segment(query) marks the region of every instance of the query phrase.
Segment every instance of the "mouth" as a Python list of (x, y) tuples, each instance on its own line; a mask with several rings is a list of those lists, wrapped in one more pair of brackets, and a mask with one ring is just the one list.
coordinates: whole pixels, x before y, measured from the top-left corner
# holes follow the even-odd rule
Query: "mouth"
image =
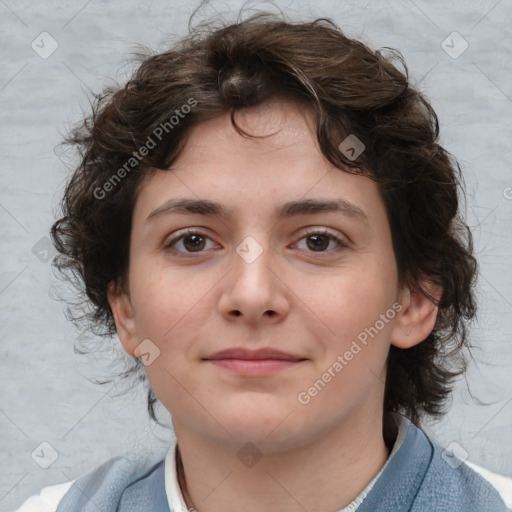
[(306, 359), (293, 354), (282, 352), (275, 349), (265, 348), (257, 350), (249, 350), (242, 348), (235, 348), (217, 352), (203, 359), (212, 365), (240, 376), (263, 376), (268, 375), (288, 369), (296, 367), (308, 359)]

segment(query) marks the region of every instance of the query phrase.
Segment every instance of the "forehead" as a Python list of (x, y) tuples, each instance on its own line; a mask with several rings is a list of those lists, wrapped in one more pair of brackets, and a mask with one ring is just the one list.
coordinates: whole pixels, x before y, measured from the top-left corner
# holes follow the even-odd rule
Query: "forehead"
[(291, 101), (274, 100), (261, 105), (238, 111), (235, 116), (236, 123), (242, 129), (254, 137), (245, 137), (239, 134), (233, 126), (228, 112), (194, 126), (188, 134), (186, 144), (181, 154), (171, 167), (170, 172), (158, 171), (148, 174), (137, 201), (136, 210), (147, 217), (155, 207), (162, 205), (172, 197), (191, 198), (202, 198), (224, 204), (226, 208), (235, 213), (241, 209), (252, 208), (252, 213), (274, 212), (284, 203), (306, 198), (337, 200), (341, 198), (353, 204), (375, 202), (376, 215), (383, 215), (383, 205), (376, 184), (368, 178), (347, 173), (333, 166), (320, 151), (315, 133), (315, 122), (311, 111)]
[(240, 135), (233, 126), (228, 112), (211, 120), (200, 123), (191, 129), (185, 149), (173, 167), (178, 170), (183, 164), (200, 163), (206, 159), (224, 160), (228, 157), (247, 158), (256, 158), (260, 161), (269, 162), (284, 158), (291, 159), (293, 152), (297, 157), (317, 160), (322, 158), (314, 133), (314, 123), (313, 114), (308, 107), (288, 100), (274, 99), (257, 106), (239, 110), (235, 114), (235, 123), (251, 137), (245, 137)]

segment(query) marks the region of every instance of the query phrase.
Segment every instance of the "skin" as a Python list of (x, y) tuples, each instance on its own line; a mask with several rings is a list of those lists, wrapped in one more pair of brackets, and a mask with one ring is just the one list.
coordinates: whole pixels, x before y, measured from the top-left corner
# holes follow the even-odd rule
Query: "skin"
[[(159, 400), (170, 411), (183, 460), (189, 506), (200, 512), (338, 510), (352, 501), (379, 471), (389, 454), (383, 435), (383, 402), (387, 355), (391, 344), (405, 349), (424, 340), (434, 327), (437, 309), (422, 293), (400, 287), (387, 214), (377, 185), (368, 178), (352, 175), (332, 166), (321, 153), (316, 142), (310, 112), (292, 102), (275, 100), (236, 113), (237, 124), (253, 135), (271, 135), (263, 139), (243, 138), (232, 127), (227, 113), (193, 127), (184, 151), (170, 171), (156, 171), (148, 175), (133, 208), (128, 294), (110, 283), (109, 297), (121, 343), (128, 354), (136, 355), (139, 344), (148, 338), (161, 353), (145, 368), (151, 385)], [(217, 350), (241, 346), (250, 349), (272, 347), (304, 357), (304, 362), (266, 377), (237, 376), (203, 359)], [(298, 394), (309, 389), (365, 329), (374, 324), (396, 302), (402, 309), (306, 406), (298, 402)], [(344, 199), (360, 207), (368, 221), (340, 212), (323, 212), (276, 220), (274, 209), (286, 202), (305, 199)], [(185, 198), (214, 200), (233, 210), (232, 219), (200, 214), (169, 213), (146, 220), (151, 213), (171, 198)], [(263, 252), (250, 264), (235, 251), (248, 236), (257, 241)], [(251, 468), (242, 463), (236, 453), (250, 441), (263, 457)], [(201, 233), (199, 253), (189, 238), (165, 246), (184, 233), (184, 227)], [(325, 235), (315, 239), (322, 248), (315, 248), (310, 232), (324, 228), (344, 242), (345, 247)]]

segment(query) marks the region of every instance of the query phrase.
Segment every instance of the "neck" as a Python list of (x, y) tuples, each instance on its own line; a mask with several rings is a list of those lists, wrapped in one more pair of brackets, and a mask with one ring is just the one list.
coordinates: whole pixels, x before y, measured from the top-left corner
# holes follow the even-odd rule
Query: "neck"
[(257, 463), (249, 467), (244, 466), (237, 457), (240, 446), (228, 449), (223, 445), (194, 436), (189, 430), (184, 437), (179, 435), (180, 428), (175, 427), (180, 449), (176, 451), (179, 483), (188, 509), (200, 512), (211, 512), (221, 510), (243, 510), (247, 512), (267, 511), (296, 512), (307, 510), (341, 510), (357, 497), (381, 469), (390, 453), (383, 437), (383, 425), (381, 419), (371, 424), (367, 423), (361, 428), (361, 423), (347, 426), (304, 446), (282, 453), (265, 453)]

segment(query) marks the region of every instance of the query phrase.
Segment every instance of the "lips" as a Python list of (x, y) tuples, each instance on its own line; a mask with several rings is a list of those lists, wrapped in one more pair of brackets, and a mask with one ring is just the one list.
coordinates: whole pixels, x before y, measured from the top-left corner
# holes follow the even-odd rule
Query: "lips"
[(268, 378), (276, 374), (287, 374), (287, 370), (301, 367), (303, 363), (306, 359), (293, 354), (280, 351), (276, 349), (268, 348), (264, 348), (257, 350), (250, 350), (243, 348), (233, 348), (216, 352), (204, 359), (205, 363), (240, 378)]
[(270, 360), (286, 361), (297, 362), (305, 359), (293, 354), (284, 352), (271, 348), (263, 348), (256, 350), (250, 350), (243, 348), (232, 348), (219, 351), (212, 354), (203, 359), (216, 361), (221, 360), (227, 360), (232, 359), (254, 361), (261, 360), (259, 361)]

